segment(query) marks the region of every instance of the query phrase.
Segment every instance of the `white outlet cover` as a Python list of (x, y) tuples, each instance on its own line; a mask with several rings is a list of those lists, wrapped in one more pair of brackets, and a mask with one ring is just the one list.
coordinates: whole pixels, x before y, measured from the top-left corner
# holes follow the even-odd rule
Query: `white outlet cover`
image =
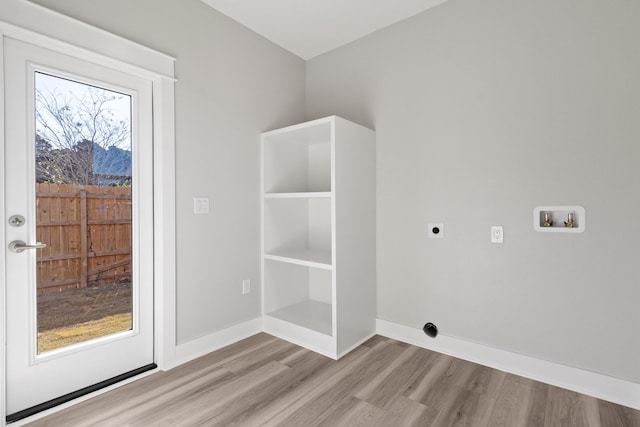
[(194, 197), (194, 214), (208, 214), (209, 212), (209, 198)]
[(504, 235), (503, 226), (491, 226), (491, 242), (494, 243), (503, 243)]
[(428, 226), (428, 238), (437, 239), (443, 239), (444, 237), (444, 224), (442, 223), (429, 223)]

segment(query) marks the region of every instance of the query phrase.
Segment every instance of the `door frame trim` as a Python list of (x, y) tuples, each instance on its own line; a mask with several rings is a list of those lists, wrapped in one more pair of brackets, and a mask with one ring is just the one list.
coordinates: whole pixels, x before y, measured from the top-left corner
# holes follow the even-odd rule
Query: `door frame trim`
[[(174, 58), (50, 10), (25, 2), (19, 6), (29, 11), (16, 10), (16, 16), (40, 17), (21, 27), (2, 21), (6, 16), (0, 15), (0, 165), (5, 163), (4, 94), (4, 38), (9, 37), (37, 45), (101, 65), (114, 68), (152, 81), (153, 104), (154, 232), (154, 358), (159, 370), (167, 370), (176, 365), (176, 272), (175, 155)], [(0, 304), (0, 425), (6, 425), (6, 298), (2, 298)], [(0, 243), (2, 247), (0, 262), (0, 271), (5, 272), (7, 245), (4, 223), (0, 228)], [(5, 209), (5, 178), (3, 172), (0, 176), (0, 210), (3, 222)], [(6, 276), (0, 273), (0, 295), (6, 295)], [(44, 28), (66, 33), (64, 34), (44, 34), (40, 32)], [(59, 40), (81, 40), (82, 46)], [(40, 25), (43, 20), (47, 21), (47, 25)]]

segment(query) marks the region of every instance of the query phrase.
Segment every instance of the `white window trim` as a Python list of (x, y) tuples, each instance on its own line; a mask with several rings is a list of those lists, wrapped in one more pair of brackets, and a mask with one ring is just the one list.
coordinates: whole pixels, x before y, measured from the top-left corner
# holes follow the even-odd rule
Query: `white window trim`
[[(159, 369), (166, 370), (175, 366), (176, 342), (176, 304), (175, 165), (174, 58), (76, 20), (40, 7), (35, 7), (40, 15), (49, 21), (47, 26), (30, 25), (35, 29), (52, 28), (59, 34), (46, 34), (0, 21), (0, 164), (4, 164), (4, 57), (3, 46), (5, 36), (34, 44), (88, 61), (120, 70), (152, 81), (153, 91), (154, 175), (154, 357)], [(5, 298), (0, 298), (0, 426), (5, 425), (6, 413), (5, 399), (6, 393), (6, 315)], [(0, 265), (0, 295), (6, 295), (5, 267), (7, 243), (3, 223), (0, 227), (0, 242), (2, 249)], [(0, 212), (4, 212), (4, 192), (5, 180), (3, 171), (0, 175)], [(60, 40), (82, 40), (82, 46)]]

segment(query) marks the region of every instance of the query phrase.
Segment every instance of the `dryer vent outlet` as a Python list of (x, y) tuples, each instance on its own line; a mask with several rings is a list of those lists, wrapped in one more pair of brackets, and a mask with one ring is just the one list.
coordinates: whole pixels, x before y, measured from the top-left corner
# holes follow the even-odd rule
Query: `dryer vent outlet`
[(438, 335), (438, 330), (436, 325), (430, 322), (424, 325), (423, 330), (426, 335), (430, 337), (434, 338)]

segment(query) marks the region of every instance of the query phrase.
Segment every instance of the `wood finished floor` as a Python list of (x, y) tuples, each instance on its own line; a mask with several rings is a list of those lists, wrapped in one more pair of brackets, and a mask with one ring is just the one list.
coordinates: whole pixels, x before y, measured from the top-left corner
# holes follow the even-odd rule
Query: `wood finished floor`
[(166, 372), (159, 372), (29, 424), (35, 426), (329, 426), (444, 426), (519, 426), (640, 427), (640, 412), (590, 397), (377, 336), (338, 361), (334, 361), (266, 334), (259, 334)]

